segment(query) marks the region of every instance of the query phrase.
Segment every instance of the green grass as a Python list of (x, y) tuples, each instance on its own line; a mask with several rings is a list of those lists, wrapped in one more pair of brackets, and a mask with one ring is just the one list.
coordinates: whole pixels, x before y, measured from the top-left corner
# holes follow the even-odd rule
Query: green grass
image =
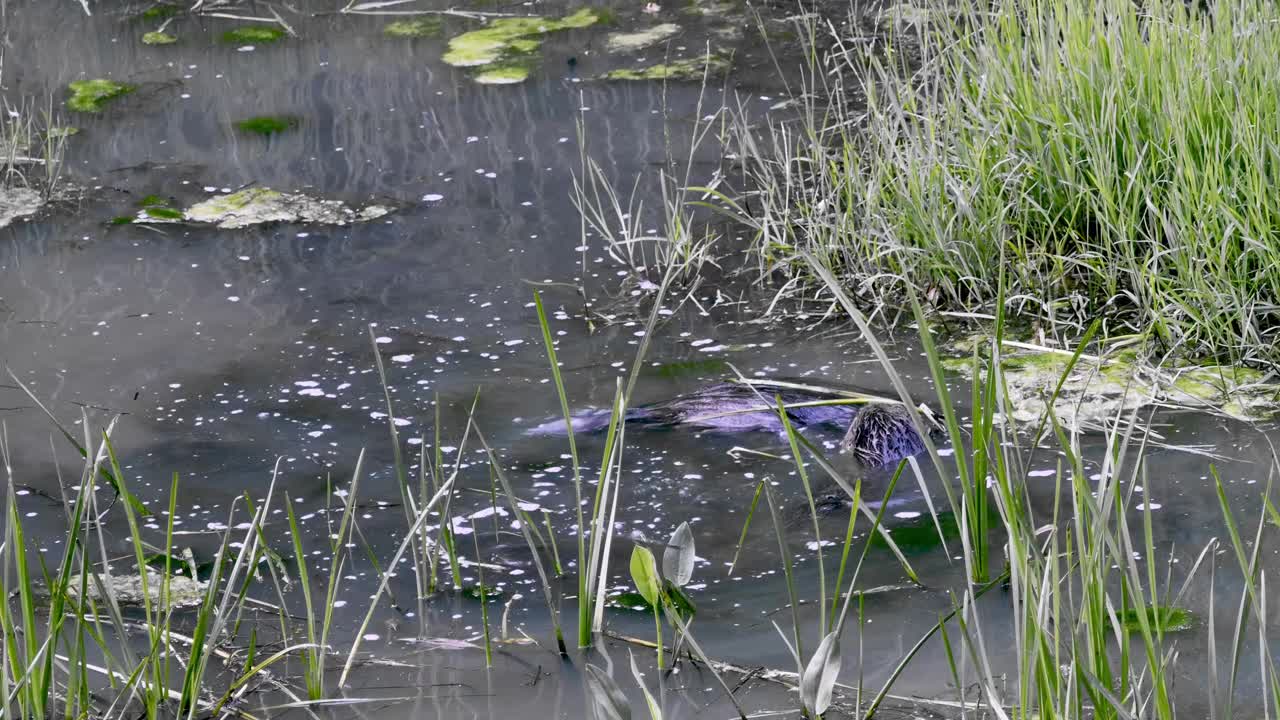
[[(1280, 53), (1280, 7), (1256, 0), (1227, 0), (1207, 6), (1168, 0), (1137, 4), (1124, 0), (998, 0), (994, 5), (966, 2), (926, 10), (927, 23), (902, 28), (874, 50), (838, 41), (826, 56), (817, 50), (797, 113), (761, 128), (741, 117), (730, 146), (746, 167), (743, 193), (720, 197), (719, 206), (755, 230), (750, 255), (762, 278), (774, 273), (815, 281), (806, 252), (868, 302), (903, 302), (909, 285), (943, 309), (990, 313), (999, 300), (1001, 271), (1021, 313), (1047, 324), (1083, 329), (1093, 317), (1105, 316), (1113, 333), (1143, 333), (1166, 350), (1224, 361), (1274, 361), (1280, 357), (1280, 210), (1274, 196), (1280, 174), (1280, 107), (1274, 101), (1280, 66), (1261, 60)], [(788, 293), (822, 284), (801, 282), (783, 289)]]

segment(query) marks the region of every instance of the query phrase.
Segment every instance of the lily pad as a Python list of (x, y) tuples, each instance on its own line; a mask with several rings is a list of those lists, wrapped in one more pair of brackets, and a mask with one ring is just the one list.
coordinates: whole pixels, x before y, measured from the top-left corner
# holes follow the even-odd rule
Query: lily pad
[(27, 188), (14, 188), (6, 189), (0, 188), (0, 229), (8, 226), (14, 219), (35, 214), (44, 205), (44, 199), (39, 191)]
[(235, 127), (240, 131), (267, 137), (297, 128), (300, 123), (298, 118), (291, 116), (258, 116), (234, 123)]
[(283, 38), (287, 34), (282, 30), (275, 27), (252, 25), (232, 29), (225, 32), (221, 35), (221, 42), (228, 44), (235, 44), (239, 45), (257, 43), (273, 43)]
[(144, 34), (141, 39), (144, 44), (151, 45), (166, 45), (176, 43), (178, 38), (165, 32), (153, 31)]
[(634, 52), (667, 40), (673, 37), (680, 32), (681, 28), (677, 23), (664, 23), (652, 27), (632, 32), (625, 32), (611, 33), (607, 40), (607, 49), (611, 52)]
[(443, 28), (443, 24), (439, 16), (427, 16), (394, 21), (384, 27), (384, 32), (387, 36), (406, 38), (414, 38), (431, 37), (439, 35)]
[(650, 81), (659, 80), (682, 81), (700, 81), (706, 74), (713, 77), (723, 75), (729, 71), (731, 64), (727, 58), (715, 55), (679, 60), (668, 63), (657, 64), (642, 68), (626, 68), (616, 69), (605, 74), (602, 79), (614, 81)]
[(342, 225), (376, 219), (386, 215), (392, 210), (386, 206), (370, 205), (357, 210), (340, 201), (316, 199), (300, 194), (289, 194), (262, 187), (257, 187), (215, 197), (192, 206), (185, 213), (185, 219), (190, 222), (209, 224), (224, 229), (232, 229), (277, 222)]
[[(606, 15), (602, 11), (590, 8), (585, 8), (563, 18), (525, 17), (501, 18), (492, 21), (485, 27), (459, 35), (451, 39), (443, 56), (444, 62), (455, 67), (477, 67), (517, 59), (522, 55), (532, 54), (540, 49), (543, 36), (548, 33), (562, 30), (588, 27), (606, 19)], [(513, 70), (508, 72), (489, 76), (489, 82), (494, 82), (496, 78), (508, 83), (521, 81), (512, 79), (517, 75)]]
[[(888, 533), (893, 541), (904, 554), (916, 555), (932, 551), (941, 547), (944, 540), (949, 541), (960, 537), (960, 528), (955, 514), (949, 511), (938, 512), (937, 527), (931, 515), (923, 514), (912, 522), (888, 528)], [(871, 544), (876, 547), (888, 548), (888, 543), (878, 531), (872, 537)], [(942, 531), (942, 535), (938, 535), (938, 526)]]
[(1130, 632), (1137, 632), (1141, 631), (1143, 615), (1150, 629), (1166, 632), (1177, 632), (1187, 630), (1194, 626), (1195, 615), (1187, 610), (1175, 607), (1165, 606), (1148, 606), (1143, 608), (1130, 608), (1119, 614), (1119, 620), (1124, 629)]
[(73, 111), (90, 113), (99, 112), (107, 102), (134, 91), (137, 87), (107, 79), (100, 79), (74, 81), (68, 84), (71, 95), (66, 104)]

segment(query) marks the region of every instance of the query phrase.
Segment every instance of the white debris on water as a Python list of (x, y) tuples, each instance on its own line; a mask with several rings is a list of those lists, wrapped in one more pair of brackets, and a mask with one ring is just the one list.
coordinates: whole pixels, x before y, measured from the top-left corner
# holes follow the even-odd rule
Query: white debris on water
[(38, 191), (27, 188), (20, 188), (4, 189), (0, 188), (0, 228), (6, 227), (17, 218), (30, 216), (36, 213), (44, 204), (44, 199)]

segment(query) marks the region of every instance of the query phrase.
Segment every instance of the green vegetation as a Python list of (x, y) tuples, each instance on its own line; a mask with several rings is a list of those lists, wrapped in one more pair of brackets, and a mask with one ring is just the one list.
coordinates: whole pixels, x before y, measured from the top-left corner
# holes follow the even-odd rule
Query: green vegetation
[(500, 67), (488, 72), (481, 72), (476, 77), (477, 81), (493, 83), (511, 83), (523, 81), (529, 73), (529, 65), (521, 61), (540, 50), (543, 34), (562, 30), (588, 27), (609, 20), (602, 10), (584, 8), (561, 19), (537, 17), (505, 17), (492, 20), (484, 27), (451, 38), (443, 58), (444, 62), (455, 67), (474, 67), (500, 63)]
[(273, 43), (285, 37), (286, 33), (281, 28), (259, 25), (251, 25), (236, 28), (226, 31), (221, 36), (222, 43), (241, 45), (259, 43), (264, 44)]
[(90, 79), (70, 82), (68, 87), (71, 94), (66, 103), (68, 108), (76, 112), (95, 113), (101, 111), (106, 103), (134, 91), (136, 86), (121, 83), (107, 79)]
[(1007, 297), (1019, 297), (1020, 311), (1050, 324), (1081, 323), (1105, 314), (1113, 331), (1142, 333), (1168, 351), (1226, 362), (1280, 360), (1280, 204), (1276, 204), (1280, 109), (1274, 100), (1280, 69), (1259, 59), (1280, 53), (1280, 8), (1257, 0), (1229, 0), (1209, 6), (1165, 0), (1136, 5), (1125, 0), (1000, 0), (994, 4), (962, 3), (892, 27), (894, 53), (866, 52), (840, 44), (812, 67), (817, 76), (797, 121), (775, 121), (763, 135), (743, 117), (734, 144), (748, 170), (743, 195), (721, 197), (730, 213), (756, 231), (750, 250), (762, 274), (780, 272), (815, 281), (805, 251), (868, 302), (901, 302), (909, 285), (945, 309), (991, 313), (1003, 269), (1007, 270)]
[(173, 44), (179, 41), (177, 37), (167, 33), (158, 31), (152, 31), (144, 34), (141, 39), (144, 44), (151, 45), (164, 45)]
[(242, 132), (260, 135), (267, 137), (295, 129), (300, 125), (300, 121), (297, 117), (285, 115), (279, 116), (257, 116), (235, 123), (235, 127)]
[(143, 212), (146, 216), (154, 219), (173, 220), (181, 220), (185, 217), (182, 211), (166, 207), (146, 207)]
[(139, 17), (148, 20), (162, 20), (176, 15), (181, 12), (181, 8), (175, 4), (165, 3), (155, 3), (141, 13)]
[(384, 32), (387, 36), (406, 38), (436, 37), (442, 33), (443, 23), (439, 16), (433, 15), (394, 21), (384, 26)]
[(662, 63), (640, 68), (621, 68), (612, 70), (604, 74), (603, 79), (614, 81), (652, 81), (656, 80), (685, 81), (699, 81), (708, 76), (715, 77), (726, 74), (731, 69), (731, 63), (728, 58), (716, 55), (710, 55), (705, 57), (691, 58)]
[(479, 84), (512, 84), (522, 82), (528, 78), (532, 70), (531, 64), (510, 61), (486, 66), (471, 76)]

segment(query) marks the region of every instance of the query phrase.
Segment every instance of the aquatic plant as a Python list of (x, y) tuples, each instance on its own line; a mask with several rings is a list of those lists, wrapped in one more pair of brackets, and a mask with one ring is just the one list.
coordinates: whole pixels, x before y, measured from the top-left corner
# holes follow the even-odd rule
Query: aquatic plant
[(66, 103), (67, 107), (73, 111), (89, 113), (95, 113), (100, 111), (106, 103), (134, 91), (137, 87), (108, 79), (98, 79), (73, 81), (67, 86), (71, 94)]
[(443, 58), (444, 62), (455, 67), (472, 67), (486, 65), (503, 60), (511, 60), (536, 52), (541, 46), (541, 37), (547, 33), (570, 29), (589, 27), (604, 20), (606, 16), (602, 11), (591, 8), (583, 8), (568, 16), (557, 19), (538, 17), (505, 17), (492, 20), (484, 27), (451, 38)]
[(438, 35), (442, 32), (443, 24), (439, 16), (425, 16), (394, 21), (384, 26), (384, 33), (390, 37), (412, 38), (433, 37)]
[(257, 43), (273, 43), (286, 36), (285, 30), (275, 27), (260, 25), (248, 25), (224, 31), (220, 37), (222, 43), (239, 45)]
[(731, 68), (731, 62), (727, 57), (716, 55), (709, 55), (702, 57), (681, 59), (638, 68), (619, 68), (609, 71), (601, 77), (606, 80), (617, 81), (699, 81), (708, 76), (717, 77), (726, 74)]
[(787, 293), (816, 286), (805, 252), (870, 301), (901, 302), (908, 284), (946, 310), (991, 313), (1001, 270), (1007, 270), (1007, 297), (1020, 297), (1019, 311), (1051, 325), (1082, 324), (1104, 314), (1113, 333), (1137, 333), (1180, 353), (1221, 361), (1276, 361), (1280, 352), (1280, 210), (1274, 200), (1276, 147), (1280, 142), (1280, 112), (1270, 91), (1280, 80), (1276, 66), (1248, 59), (1272, 56), (1280, 46), (1280, 9), (1268, 2), (1234, 0), (1208, 5), (1165, 0), (1137, 5), (1120, 0), (1094, 4), (1080, 0), (999, 1), (930, 8), (921, 21), (898, 25), (888, 13), (893, 52), (882, 53), (832, 37), (836, 45), (824, 55), (814, 42), (823, 28), (809, 25), (802, 34), (815, 55), (806, 90), (796, 96), (805, 111), (769, 123), (763, 136), (754, 118), (741, 117), (732, 149), (748, 166), (743, 192), (722, 197), (726, 211), (753, 229), (752, 260), (763, 276), (782, 271), (801, 282), (789, 284)]
[(162, 20), (176, 15), (183, 9), (174, 4), (162, 2), (152, 4), (152, 5), (140, 13), (139, 17), (148, 20)]
[(167, 33), (159, 31), (154, 31), (143, 34), (141, 40), (144, 44), (151, 45), (166, 45), (175, 43), (179, 40), (177, 37)]
[(285, 115), (277, 116), (256, 116), (235, 123), (235, 127), (240, 131), (267, 137), (297, 128), (301, 122), (297, 117)]

